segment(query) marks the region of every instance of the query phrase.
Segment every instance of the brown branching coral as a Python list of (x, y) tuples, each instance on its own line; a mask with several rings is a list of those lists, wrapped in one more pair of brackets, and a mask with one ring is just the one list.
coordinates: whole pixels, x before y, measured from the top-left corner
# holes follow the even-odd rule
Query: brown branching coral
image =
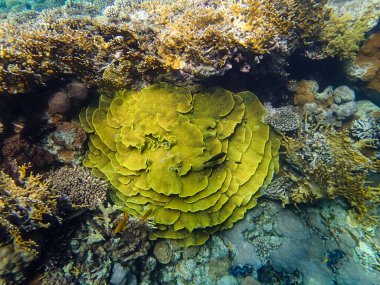
[(1, 231), (5, 233), (5, 238), (1, 240), (2, 244), (14, 241), (22, 247), (34, 253), (38, 253), (35, 248), (36, 244), (33, 240), (28, 238), (28, 234), (39, 228), (48, 228), (55, 222), (59, 222), (58, 203), (59, 195), (47, 185), (40, 175), (35, 175), (32, 173), (26, 174), (28, 168), (26, 165), (19, 167), (19, 179), (18, 184), (6, 174), (0, 171), (0, 207), (1, 211), (0, 220), (0, 225)]
[(65, 166), (49, 174), (49, 183), (63, 195), (67, 196), (71, 203), (78, 206), (85, 207), (95, 208), (99, 201), (104, 201), (107, 191), (108, 186), (106, 182), (93, 176), (92, 171), (80, 166), (69, 167)]
[[(336, 132), (332, 128), (314, 129), (307, 131), (300, 131), (297, 137), (284, 136), (282, 140), (282, 144), (285, 149), (284, 154), (284, 158), (288, 165), (283, 172), (278, 183), (279, 187), (269, 186), (270, 194), (279, 193), (278, 197), (285, 203), (299, 203), (312, 202), (318, 199), (325, 198), (334, 199), (338, 197), (344, 198), (349, 204), (358, 213), (359, 217), (363, 217), (371, 209), (379, 203), (380, 196), (378, 191), (379, 186), (371, 185), (368, 179), (368, 171), (377, 172), (380, 170), (373, 161), (362, 154), (354, 145), (350, 138), (347, 130)], [(282, 189), (280, 185), (287, 185), (288, 189)]]
[[(323, 26), (328, 13), (324, 1), (277, 0), (273, 1), (250, 0), (236, 1), (160, 1), (156, 0), (137, 3), (130, 1), (115, 1), (114, 5), (105, 7), (104, 13), (107, 18), (102, 20), (88, 17), (75, 17), (75, 5), (66, 5), (62, 8), (46, 11), (23, 24), (11, 19), (4, 20), (0, 29), (0, 37), (3, 41), (0, 63), (0, 92), (17, 93), (23, 92), (36, 85), (41, 85), (53, 78), (62, 78), (69, 75), (73, 75), (93, 86), (110, 87), (120, 89), (142, 80), (150, 82), (159, 74), (198, 79), (215, 75), (221, 75), (232, 66), (232, 62), (242, 64), (242, 54), (247, 54), (250, 59), (248, 65), (255, 65), (255, 57), (262, 54), (277, 53), (288, 54), (294, 42), (303, 45), (316, 36)], [(66, 14), (69, 18), (58, 18)], [(310, 17), (311, 13), (317, 16)]]

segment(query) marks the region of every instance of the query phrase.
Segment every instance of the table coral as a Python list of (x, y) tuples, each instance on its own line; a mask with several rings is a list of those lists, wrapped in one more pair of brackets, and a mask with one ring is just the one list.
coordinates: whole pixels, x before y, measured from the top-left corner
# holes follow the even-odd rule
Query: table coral
[(265, 110), (255, 95), (249, 92), (243, 92), (236, 94), (220, 88), (215, 88), (192, 94), (188, 89), (161, 84), (145, 88), (140, 91), (121, 91), (116, 93), (113, 99), (102, 96), (98, 107), (90, 107), (81, 113), (80, 118), (84, 129), (91, 133), (88, 152), (83, 164), (93, 169), (94, 174), (108, 179), (114, 188), (112, 199), (131, 214), (146, 219), (152, 219), (158, 229), (151, 234), (151, 238), (169, 238), (176, 239), (185, 246), (204, 243), (212, 232), (232, 227), (234, 222), (242, 218), (247, 209), (254, 207), (260, 194), (260, 187), (267, 185), (278, 168), (278, 153), (279, 141), (262, 120)]

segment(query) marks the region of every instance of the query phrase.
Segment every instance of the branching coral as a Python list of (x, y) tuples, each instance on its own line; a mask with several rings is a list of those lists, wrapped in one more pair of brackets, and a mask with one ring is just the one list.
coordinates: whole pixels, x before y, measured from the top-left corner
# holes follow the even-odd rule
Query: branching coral
[(351, 127), (352, 136), (358, 139), (368, 147), (375, 148), (380, 148), (380, 117), (375, 115), (375, 111), (372, 115), (368, 115), (354, 121)]
[(365, 38), (365, 33), (369, 30), (370, 26), (370, 18), (366, 17), (355, 19), (348, 14), (342, 16), (334, 15), (330, 18), (328, 23), (321, 32), (320, 37), (321, 41), (327, 42), (323, 48), (323, 52), (328, 56), (337, 56), (343, 60), (352, 59), (356, 56), (359, 49), (359, 45)]
[[(350, 138), (347, 129), (336, 133), (333, 129), (327, 128), (318, 129), (313, 128), (307, 132), (303, 131), (298, 134), (296, 138), (284, 136), (281, 144), (285, 147), (285, 159), (289, 166), (288, 170), (283, 172), (282, 185), (292, 185), (283, 196), (288, 199), (279, 198), (285, 203), (289, 201), (293, 203), (298, 203), (311, 202), (323, 198), (330, 198), (343, 197), (356, 211), (360, 217), (364, 217), (368, 210), (377, 205), (380, 197), (378, 187), (370, 184), (367, 178), (369, 171), (378, 172), (379, 169), (373, 161), (362, 154), (355, 146), (353, 142)], [(275, 187), (268, 187), (272, 192), (279, 193), (283, 193)]]
[(80, 166), (75, 166), (73, 167), (63, 167), (49, 174), (49, 183), (63, 195), (67, 196), (71, 203), (77, 206), (95, 208), (99, 201), (104, 202), (108, 187), (106, 182), (93, 176), (90, 170)]
[(37, 253), (34, 247), (37, 245), (33, 240), (28, 238), (28, 234), (40, 228), (46, 228), (50, 227), (52, 223), (59, 221), (57, 203), (59, 196), (56, 192), (49, 188), (47, 183), (43, 181), (41, 176), (32, 174), (26, 175), (27, 167), (22, 165), (19, 169), (21, 186), (17, 185), (15, 181), (6, 174), (0, 171), (0, 187), (1, 195), (0, 206), (1, 212), (0, 223), (1, 231), (6, 233), (6, 238), (2, 239), (2, 243), (15, 242), (24, 248), (33, 252)]
[(80, 118), (85, 130), (91, 132), (88, 152), (83, 164), (93, 169), (94, 174), (108, 179), (114, 188), (113, 200), (131, 214), (139, 217), (152, 219), (158, 229), (151, 234), (151, 238), (171, 238), (176, 239), (185, 246), (204, 243), (212, 232), (232, 227), (233, 223), (242, 218), (245, 212), (256, 205), (260, 187), (268, 184), (278, 167), (278, 153), (279, 141), (262, 120), (265, 110), (254, 94), (247, 92), (235, 94), (219, 88), (211, 89), (192, 94), (188, 89), (161, 84), (152, 86), (138, 91), (127, 91), (117, 92), (113, 100), (102, 96), (98, 107), (92, 107), (82, 112)]
[[(1, 47), (0, 70), (0, 92), (17, 93), (23, 92), (36, 84), (41, 85), (53, 78), (61, 78), (68, 75), (74, 75), (92, 85), (121, 89), (141, 79), (150, 82), (159, 74), (179, 78), (194, 78), (199, 79), (215, 75), (221, 75), (235, 63), (254, 65), (256, 56), (272, 53), (288, 54), (295, 43), (307, 42), (315, 37), (321, 29), (328, 14), (324, 1), (275, 0), (270, 2), (258, 0), (228, 1), (157, 1), (137, 2), (129, 1), (117, 1), (111, 6), (105, 7), (104, 14), (110, 16), (107, 21), (82, 16), (77, 3), (68, 4), (61, 8), (46, 10), (22, 23), (15, 17), (3, 21), (0, 35), (4, 43)], [(102, 6), (90, 4), (95, 11)], [(247, 54), (250, 59), (246, 60), (242, 54)], [(94, 16), (94, 12), (89, 11), (87, 15)], [(74, 17), (79, 13), (82, 17)]]

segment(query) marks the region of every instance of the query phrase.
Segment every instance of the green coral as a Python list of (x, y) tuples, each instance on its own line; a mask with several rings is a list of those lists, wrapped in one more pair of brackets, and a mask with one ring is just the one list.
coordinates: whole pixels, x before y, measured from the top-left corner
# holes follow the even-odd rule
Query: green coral
[(270, 131), (270, 127), (261, 121), (266, 111), (253, 93), (245, 92), (236, 94), (220, 88), (215, 88), (194, 94), (187, 89), (161, 84), (145, 88), (140, 91), (118, 91), (113, 99), (102, 96), (98, 107), (91, 107), (83, 111), (80, 116), (82, 124), (87, 131), (91, 132), (88, 151), (83, 164), (92, 168), (95, 174), (108, 179), (114, 188), (112, 197), (115, 202), (123, 207), (126, 212), (143, 219), (149, 217), (158, 227), (149, 238), (170, 238), (175, 239), (184, 246), (204, 243), (212, 232), (232, 227), (233, 223), (242, 218), (247, 210), (255, 206), (260, 195), (260, 187), (267, 185), (278, 168), (278, 156), (279, 140)]
[(332, 57), (337, 56), (342, 60), (353, 59), (359, 50), (360, 44), (365, 38), (365, 33), (370, 29), (370, 17), (366, 16), (356, 19), (347, 14), (340, 16), (333, 14), (329, 20), (328, 23), (321, 32), (320, 37), (321, 40), (326, 43), (323, 48), (323, 52), (327, 55)]

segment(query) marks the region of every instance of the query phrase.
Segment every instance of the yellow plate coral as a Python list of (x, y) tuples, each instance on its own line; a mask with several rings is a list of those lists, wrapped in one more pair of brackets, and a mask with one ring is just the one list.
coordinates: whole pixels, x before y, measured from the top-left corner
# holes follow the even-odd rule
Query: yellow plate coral
[(255, 95), (249, 91), (236, 94), (218, 87), (194, 94), (187, 89), (163, 84), (146, 87), (140, 91), (118, 91), (112, 101), (102, 97), (98, 107), (85, 109), (80, 115), (80, 119), (85, 129), (90, 133), (89, 149), (83, 164), (92, 168), (94, 173), (109, 180), (113, 187), (112, 199), (118, 204), (123, 206), (126, 212), (145, 219), (149, 215), (158, 228), (151, 235), (151, 239), (162, 238), (175, 239), (184, 246), (205, 243), (210, 233), (232, 227), (233, 223), (242, 218), (245, 212), (256, 205), (256, 200), (260, 195), (259, 189), (269, 183), (273, 174), (278, 168), (278, 155), (279, 141), (262, 120), (265, 110)]

